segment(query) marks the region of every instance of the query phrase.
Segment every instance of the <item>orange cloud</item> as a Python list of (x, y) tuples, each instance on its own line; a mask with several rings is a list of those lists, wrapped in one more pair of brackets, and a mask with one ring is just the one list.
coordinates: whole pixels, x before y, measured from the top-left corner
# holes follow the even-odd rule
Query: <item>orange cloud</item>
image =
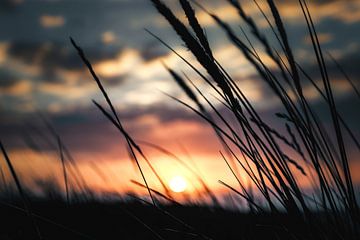
[(4, 94), (15, 95), (17, 96), (29, 94), (32, 91), (33, 87), (33, 86), (30, 80), (22, 80), (4, 89), (0, 89), (0, 92)]
[(107, 31), (103, 33), (101, 37), (102, 37), (102, 42), (105, 44), (110, 44), (114, 43), (117, 39), (117, 38), (114, 32), (110, 31)]
[(69, 100), (73, 100), (78, 99), (82, 97), (87, 96), (93, 91), (97, 91), (96, 90), (95, 86), (89, 84), (85, 86), (84, 85), (80, 86), (76, 86), (74, 85), (70, 86), (66, 84), (56, 83), (43, 83), (37, 88), (44, 93), (45, 93), (57, 96)]
[[(318, 3), (315, 1), (309, 1), (308, 5), (314, 21), (318, 21), (324, 18), (331, 17), (347, 23), (352, 23), (360, 21), (360, 1), (349, 1), (345, 3), (342, 1), (333, 1), (326, 3)], [(277, 5), (282, 17), (285, 21), (290, 21), (293, 23), (305, 23), (304, 17), (299, 4), (297, 1), (285, 1), (277, 3)], [(223, 20), (232, 23), (236, 22), (240, 23), (241, 19), (235, 8), (228, 4), (217, 5), (213, 6), (207, 6), (204, 4), (207, 9), (218, 16)], [(257, 7), (251, 0), (247, 2), (243, 2), (242, 5), (246, 13), (254, 18), (259, 27), (267, 27), (268, 24)], [(197, 17), (200, 23), (204, 26), (212, 26), (216, 24), (208, 14), (201, 10), (197, 9)], [(271, 12), (266, 2), (264, 1), (259, 1), (258, 3), (260, 7), (269, 18), (272, 23)], [(184, 22), (188, 22), (182, 11), (178, 10), (177, 14)], [(166, 22), (161, 19), (158, 19), (157, 24), (163, 26), (167, 26)]]
[[(333, 37), (331, 34), (325, 33), (318, 33), (317, 35), (318, 39), (321, 44), (327, 43), (331, 41), (332, 41)], [(311, 38), (309, 35), (307, 35), (304, 40), (305, 43), (309, 45), (313, 44), (312, 43)]]
[(126, 49), (117, 56), (117, 58), (103, 61), (99, 63), (94, 65), (94, 67), (97, 73), (102, 76), (107, 77), (115, 77), (124, 74), (133, 69), (137, 67), (139, 63), (141, 63), (142, 60), (137, 50), (131, 49)]
[(7, 42), (0, 42), (0, 64), (4, 62), (6, 60), (7, 56), (7, 52), (9, 45)]
[[(328, 17), (337, 19), (342, 21), (346, 23), (351, 23), (355, 22), (360, 21), (360, 2), (356, 1), (348, 1), (345, 3), (342, 1), (333, 1), (326, 3), (320, 4), (313, 1), (308, 3), (309, 9), (313, 19), (316, 22), (324, 18), (328, 18)], [(294, 20), (293, 22), (304, 19), (303, 14), (300, 7), (298, 3), (289, 3), (279, 4), (280, 11), (284, 19), (290, 20)]]
[(57, 15), (42, 15), (39, 20), (41, 25), (45, 28), (54, 28), (63, 26), (65, 24), (65, 20), (63, 16)]

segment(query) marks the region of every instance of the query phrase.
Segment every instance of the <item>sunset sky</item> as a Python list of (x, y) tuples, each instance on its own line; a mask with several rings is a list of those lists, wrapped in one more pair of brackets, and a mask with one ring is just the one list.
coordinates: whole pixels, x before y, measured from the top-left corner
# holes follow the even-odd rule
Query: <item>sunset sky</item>
[[(149, 29), (188, 59), (194, 60), (164, 19), (160, 16), (148, 0), (2, 0), (0, 4), (0, 137), (10, 154), (15, 166), (22, 174), (23, 181), (29, 184), (34, 183), (35, 179), (61, 176), (58, 149), (54, 148), (56, 141), (52, 138), (53, 144), (48, 144), (40, 134), (49, 135), (38, 113), (40, 112), (49, 119), (78, 163), (88, 183), (95, 188), (108, 191), (125, 191), (138, 189), (130, 180), (142, 181), (138, 171), (129, 158), (123, 138), (93, 104), (92, 99), (103, 102), (103, 97), (69, 40), (70, 35), (82, 47), (104, 84), (114, 104), (125, 127), (135, 139), (150, 142), (168, 149), (199, 171), (213, 189), (222, 190), (221, 186), (216, 182), (220, 179), (234, 184), (234, 180), (218, 152), (222, 149), (212, 129), (195, 114), (168, 97), (163, 92), (190, 102), (164, 69), (162, 62), (179, 72), (183, 71), (206, 92), (208, 88), (190, 68), (144, 30)], [(354, 82), (359, 83), (360, 75), (360, 1), (340, 1), (322, 0), (318, 1), (308, 1), (323, 48), (336, 58)], [(216, 57), (229, 72), (270, 125), (280, 126), (274, 116), (279, 103), (240, 53), (228, 41), (223, 33), (206, 13), (196, 8), (201, 23), (205, 26), (206, 32)], [(296, 58), (309, 73), (316, 79), (319, 75), (313, 56), (311, 44), (301, 10), (296, 1), (278, 0), (278, 4), (288, 31), (289, 38)], [(328, 66), (334, 85), (334, 89), (339, 110), (352, 128), (356, 136), (360, 136), (360, 112), (353, 112), (352, 107), (359, 102), (349, 85), (343, 78), (333, 63), (329, 61)], [(167, 182), (179, 175), (188, 180), (189, 190), (199, 188), (199, 184), (190, 173), (175, 161), (156, 150), (143, 145), (144, 150), (155, 167)], [(198, 0), (211, 11), (217, 14), (241, 32), (239, 26), (246, 27), (226, 1), (218, 0)], [(252, 0), (244, 0), (246, 11), (253, 16), (270, 41), (274, 42), (274, 37)], [(320, 113), (327, 111), (315, 91), (306, 91), (305, 85), (305, 94)], [(29, 135), (41, 146), (41, 152), (29, 149), (24, 140)], [(181, 19), (185, 20), (176, 0), (166, 1)], [(158, 184), (145, 163), (141, 162), (152, 186), (157, 189)], [(270, 16), (264, 0), (259, 2), (265, 12)], [(359, 152), (350, 147), (350, 154), (355, 159)], [(6, 168), (1, 159), (0, 166)]]

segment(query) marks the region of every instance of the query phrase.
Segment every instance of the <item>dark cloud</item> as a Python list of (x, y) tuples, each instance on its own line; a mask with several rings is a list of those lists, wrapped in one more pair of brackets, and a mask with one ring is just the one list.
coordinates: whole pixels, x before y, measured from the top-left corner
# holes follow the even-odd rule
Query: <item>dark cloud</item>
[(16, 7), (18, 7), (20, 5), (21, 1), (13, 0), (1, 0), (0, 3), (0, 13), (3, 12), (12, 11), (16, 9)]
[(128, 77), (128, 74), (122, 74), (122, 75), (111, 77), (105, 77), (100, 75), (102, 82), (106, 85), (110, 87), (115, 86), (116, 86), (125, 82)]
[[(66, 44), (53, 43), (42, 43), (20, 42), (15, 42), (10, 45), (8, 52), (9, 56), (16, 58), (28, 64), (36, 64), (41, 66), (45, 69), (52, 69), (61, 68), (69, 70), (77, 70), (83, 67), (83, 63), (75, 50), (71, 46), (70, 48), (70, 43)], [(94, 64), (104, 60), (107, 60), (115, 58), (122, 48), (112, 49), (103, 48), (96, 46), (89, 48), (85, 48), (83, 49), (88, 59)]]
[[(358, 63), (360, 63), (360, 56), (355, 53), (348, 54), (341, 57), (335, 58), (336, 62), (340, 65), (341, 69), (338, 66), (328, 54), (324, 53), (324, 56), (326, 60), (326, 65), (328, 74), (331, 80), (338, 80), (340, 79), (345, 80), (345, 77), (342, 71), (342, 69), (350, 79), (355, 82), (360, 83), (360, 68)], [(310, 64), (306, 63), (302, 65), (303, 68), (314, 80), (321, 79), (321, 75), (320, 70), (317, 63)]]
[[(158, 104), (160, 105), (140, 106), (133, 106), (124, 109), (118, 112), (120, 117), (122, 121), (131, 123), (144, 116), (152, 115), (156, 117), (161, 123), (166, 123), (171, 122), (175, 120), (194, 121), (200, 121), (200, 117), (196, 116), (196, 114), (181, 106), (177, 107), (170, 106), (165, 104)], [(69, 123), (81, 123), (86, 122), (91, 123), (102, 122), (103, 120), (108, 121), (95, 106), (90, 106), (89, 108), (77, 109), (73, 111), (69, 112), (64, 112), (51, 115), (51, 118), (54, 123), (59, 125)]]
[(4, 67), (0, 66), (0, 88), (5, 88), (10, 87), (14, 85), (20, 80), (19, 76), (18, 76), (13, 72)]
[[(354, 53), (348, 54), (338, 58), (334, 57), (337, 65), (333, 60), (328, 54), (324, 52), (324, 57), (326, 60), (326, 65), (328, 74), (330, 78), (337, 80), (341, 79), (345, 80), (345, 77), (340, 69), (337, 64), (339, 64), (341, 68), (346, 74), (349, 77), (355, 82), (360, 83), (360, 55)], [(321, 74), (319, 67), (316, 62), (309, 61), (304, 63), (300, 64), (303, 70), (310, 76), (315, 80), (320, 80)], [(257, 74), (252, 75), (247, 77), (247, 79), (251, 79), (253, 81), (260, 82), (262, 81), (261, 77)], [(282, 78), (282, 76), (277, 69), (272, 69), (272, 71), (276, 77)], [(264, 88), (264, 94), (269, 90)], [(238, 78), (237, 81), (241, 82), (242, 78)]]
[[(109, 121), (94, 105), (88, 108), (78, 109), (66, 113), (46, 114), (49, 120), (57, 131), (63, 138), (68, 147), (75, 152), (90, 152), (88, 151), (107, 152), (116, 144), (119, 148), (123, 144), (121, 136), (117, 130)], [(196, 122), (205, 126), (209, 126), (204, 120), (193, 112), (184, 107), (180, 106), (175, 108), (162, 104), (155, 106), (145, 106), (147, 107), (132, 106), (118, 112), (121, 120), (127, 130), (134, 138), (143, 140), (152, 141), (150, 133), (154, 127), (142, 124), (139, 120), (145, 116), (152, 116), (157, 118), (159, 122), (155, 127), (158, 128), (165, 127), (176, 121), (182, 121), (185, 127), (186, 123)], [(34, 114), (30, 116), (19, 118), (15, 121), (0, 122), (0, 129), (8, 147), (13, 148), (18, 148), (24, 145), (23, 137), (25, 133), (29, 133), (40, 142), (44, 142), (42, 135), (49, 135), (48, 131), (39, 117)], [(353, 130), (355, 135), (360, 135), (360, 130), (357, 123), (360, 119), (360, 114), (354, 114), (353, 109), (350, 103), (358, 100), (353, 98), (344, 98), (336, 101), (342, 116)], [(258, 112), (265, 122), (270, 123), (272, 127), (281, 129), (286, 122), (278, 118), (273, 114), (284, 110), (266, 109)], [(320, 103), (314, 105), (317, 115), (323, 119), (323, 123), (330, 126), (331, 123), (328, 110)], [(229, 117), (227, 109), (219, 106), (219, 112), (224, 116)], [(212, 141), (216, 139), (214, 135), (212, 139), (203, 139), (200, 141)], [(41, 149), (46, 150), (50, 147), (46, 143)], [(170, 135), (167, 142), (175, 141)], [(37, 126), (35, 128), (28, 126)]]
[[(70, 43), (66, 44), (54, 43), (43, 43), (21, 42), (14, 42), (9, 45), (8, 53), (9, 57), (16, 59), (28, 65), (33, 65), (40, 66), (42, 73), (41, 79), (44, 81), (55, 82), (61, 81), (55, 72), (58, 70), (77, 70), (86, 69), (81, 59), (78, 55), (75, 49), (70, 46)], [(87, 57), (92, 64), (95, 64), (102, 61), (114, 59), (123, 49), (120, 47), (112, 48), (104, 46), (102, 47), (96, 46), (94, 47), (88, 47), (83, 49)]]
[[(165, 123), (174, 121), (175, 120), (193, 121), (200, 120), (200, 117), (197, 117), (196, 114), (190, 111), (184, 107), (176, 107), (176, 108), (165, 105), (159, 104), (161, 105), (157, 105), (148, 107), (143, 107), (131, 108), (126, 111), (122, 112), (122, 117), (127, 121), (132, 121), (142, 116), (147, 115), (153, 115), (157, 117), (161, 123)], [(173, 101), (170, 98), (169, 101)]]
[[(343, 56), (343, 57), (337, 60), (337, 61), (341, 67), (345, 72), (348, 75), (355, 81), (359, 83), (360, 83), (360, 56), (359, 54), (351, 53), (353, 54)], [(336, 74), (341, 74), (335, 63), (334, 62), (330, 62), (330, 69), (332, 69), (332, 71), (338, 73)]]
[[(105, 151), (110, 147), (109, 141), (118, 142), (119, 139), (122, 139), (117, 131), (108, 120), (94, 105), (88, 108), (78, 109), (67, 112), (63, 112), (55, 114), (48, 113), (44, 115), (64, 139), (67, 145), (74, 151), (89, 151), (95, 149)], [(154, 106), (144, 107), (134, 106), (123, 111), (118, 111), (121, 121), (132, 136), (141, 139), (150, 131), (149, 126), (145, 126), (137, 122), (140, 118), (151, 115), (159, 119), (160, 125), (173, 122), (174, 120), (191, 121), (199, 122), (203, 120), (195, 114), (183, 107), (175, 108), (164, 105)], [(6, 143), (8, 147), (14, 149), (24, 147), (24, 134), (30, 134), (41, 143), (44, 141), (43, 136), (51, 135), (39, 115), (32, 114), (27, 116), (23, 115), (13, 119), (10, 118), (6, 121), (0, 121), (0, 129), (3, 139), (7, 139)], [(49, 143), (42, 146), (43, 151), (49, 149)]]
[(163, 46), (158, 42), (151, 42), (147, 44), (146, 44), (144, 48), (142, 49), (140, 53), (142, 57), (145, 61), (151, 61), (167, 55), (169, 54), (169, 53), (164, 46)]

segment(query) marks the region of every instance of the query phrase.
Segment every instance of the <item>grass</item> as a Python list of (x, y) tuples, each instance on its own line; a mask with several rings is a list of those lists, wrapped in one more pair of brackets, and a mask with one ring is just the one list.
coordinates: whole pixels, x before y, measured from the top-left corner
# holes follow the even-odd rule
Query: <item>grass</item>
[[(143, 183), (132, 181), (137, 186), (146, 188), (151, 202), (132, 196), (132, 201), (120, 201), (115, 204), (95, 202), (89, 198), (85, 182), (78, 184), (85, 194), (86, 202), (77, 203), (69, 182), (69, 176), (80, 176), (74, 161), (66, 162), (71, 157), (57, 133), (51, 130), (58, 144), (66, 189), (66, 207), (60, 204), (64, 211), (53, 225), (68, 226), (87, 232), (96, 237), (111, 239), (112, 229), (107, 228), (118, 221), (120, 226), (129, 231), (118, 231), (118, 236), (132, 236), (135, 240), (150, 236), (156, 239), (225, 239), (277, 239), (360, 239), (360, 218), (359, 203), (349, 165), (348, 146), (343, 138), (349, 136), (354, 146), (360, 149), (358, 140), (339, 112), (336, 104), (332, 81), (327, 68), (328, 63), (321, 45), (306, 1), (299, 0), (299, 7), (302, 11), (310, 37), (318, 70), (321, 76), (320, 80), (312, 78), (296, 59), (283, 20), (275, 2), (271, 0), (266, 1), (271, 14), (267, 16), (259, 4), (253, 1), (268, 24), (277, 43), (274, 47), (237, 0), (228, 0), (250, 32), (241, 31), (242, 36), (230, 25), (195, 1), (180, 0), (180, 5), (187, 19), (187, 23), (183, 23), (162, 0), (150, 0), (156, 9), (165, 19), (195, 58), (201, 69), (197, 68), (154, 33), (147, 31), (183, 60), (217, 95), (213, 98), (208, 97), (209, 93), (201, 91), (198, 85), (186, 75), (179, 74), (164, 63), (164, 67), (193, 104), (171, 97), (206, 121), (213, 129), (222, 147), (219, 154), (240, 186), (232, 186), (219, 178), (219, 182), (248, 204), (249, 212), (243, 213), (226, 210), (221, 207), (216, 196), (196, 172), (168, 150), (151, 143), (136, 142), (123, 126), (116, 110), (103, 85), (79, 45), (71, 38), (71, 42), (94, 79), (106, 102), (106, 107), (93, 100), (94, 104), (119, 132), (126, 142), (130, 157), (138, 168), (142, 176)], [(233, 77), (225, 69), (216, 58), (204, 30), (196, 16), (195, 7), (206, 12), (255, 70), (281, 104), (281, 112), (273, 112), (284, 129), (278, 129), (267, 123)], [(152, 147), (179, 162), (201, 181), (207, 195), (212, 199), (213, 207), (182, 205), (174, 200), (171, 192), (142, 150), (143, 146)], [(54, 203), (49, 201), (47, 206), (36, 208), (42, 215), (36, 215), (31, 211), (21, 184), (3, 146), (1, 145), (4, 156), (23, 201), (23, 206), (38, 232), (38, 239), (42, 236), (34, 218), (38, 217), (50, 221), (45, 212), (52, 208)], [(318, 115), (310, 100), (305, 95), (305, 86), (310, 86), (320, 94), (331, 119), (331, 126), (325, 126), (323, 117)], [(162, 190), (151, 188), (143, 171), (142, 160), (146, 163), (162, 186)], [(269, 67), (259, 55), (262, 48), (276, 67)], [(356, 86), (337, 62), (331, 57), (357, 94)], [(302, 189), (299, 178), (312, 182), (311, 189)], [(241, 181), (239, 170), (251, 180), (251, 188)], [(101, 217), (105, 222), (93, 225), (90, 220), (96, 216)], [(119, 211), (120, 216), (113, 216), (109, 211)], [(231, 117), (227, 117), (219, 108), (224, 108)], [(78, 222), (68, 216), (79, 216)], [(70, 165), (76, 170), (70, 173)], [(59, 214), (53, 209), (53, 216)], [(249, 39), (254, 38), (257, 45)]]
[[(265, 64), (243, 30), (247, 42), (241, 39), (235, 31), (215, 14), (209, 12), (197, 2), (193, 2), (209, 14), (218, 25), (226, 34), (232, 43), (252, 65), (282, 104), (284, 112), (276, 115), (284, 121), (289, 136), (284, 136), (264, 122), (260, 115), (230, 75), (214, 57), (203, 30), (196, 18), (196, 14), (188, 1), (180, 1), (188, 22), (188, 26), (180, 21), (162, 1), (152, 0), (153, 5), (168, 22), (211, 79), (203, 79), (219, 94), (220, 102), (236, 118), (236, 123), (231, 122), (223, 117), (216, 108), (215, 103), (210, 100), (194, 86), (194, 88), (217, 116), (218, 122), (208, 117), (198, 103), (199, 101), (184, 83), (178, 84), (197, 106), (198, 110), (179, 100), (177, 101), (190, 108), (206, 120), (226, 139), (225, 143), (244, 171), (253, 182), (267, 204), (270, 212), (276, 214), (281, 211), (275, 201), (279, 202), (284, 210), (306, 224), (309, 236), (326, 238), (330, 236), (316, 236), (318, 225), (313, 218), (313, 211), (309, 198), (316, 202), (317, 208), (328, 213), (327, 223), (335, 227), (334, 232), (328, 232), (347, 239), (358, 237), (359, 209), (349, 167), (349, 161), (344, 141), (342, 124), (352, 137), (353, 134), (339, 114), (336, 106), (331, 82), (322, 50), (306, 1), (299, 1), (308, 29), (321, 78), (321, 89), (296, 61), (281, 16), (274, 1), (267, 1), (272, 16), (266, 16), (258, 3), (257, 6), (267, 21), (281, 48), (281, 52), (272, 47), (251, 17), (247, 15), (238, 1), (228, 1), (238, 12), (240, 17), (249, 28), (252, 34), (276, 65), (277, 69), (272, 69)], [(304, 94), (303, 86), (309, 79), (324, 98), (331, 116), (332, 128), (327, 130)], [(315, 172), (316, 182), (313, 194), (318, 187), (321, 193), (311, 198), (299, 187), (295, 171), (298, 170), (306, 177), (303, 165)], [(233, 170), (232, 172), (239, 182), (242, 193), (234, 188), (222, 182), (226, 186), (244, 198), (259, 211), (264, 211), (254, 201)], [(279, 140), (289, 146), (298, 153), (298, 159), (290, 159), (289, 151), (279, 144)], [(177, 83), (181, 82), (173, 70), (169, 70)], [(244, 155), (244, 159), (239, 160), (236, 151)], [(281, 73), (280, 77), (276, 76), (276, 71)], [(241, 132), (235, 131), (240, 126)], [(304, 72), (305, 78), (299, 74)], [(334, 140), (329, 136), (335, 136)], [(295, 170), (290, 166), (295, 166)]]

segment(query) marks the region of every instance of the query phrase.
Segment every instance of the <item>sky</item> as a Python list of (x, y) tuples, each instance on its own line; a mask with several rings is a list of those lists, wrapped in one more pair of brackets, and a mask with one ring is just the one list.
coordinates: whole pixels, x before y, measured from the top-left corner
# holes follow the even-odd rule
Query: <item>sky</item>
[[(219, 154), (220, 146), (211, 128), (193, 113), (166, 96), (167, 93), (189, 103), (185, 95), (173, 81), (165, 69), (163, 63), (179, 72), (184, 71), (204, 91), (210, 90), (185, 63), (144, 30), (149, 29), (188, 59), (194, 60), (177, 36), (148, 0), (1, 0), (0, 8), (0, 136), (24, 181), (30, 185), (41, 184), (41, 179), (51, 179), (61, 175), (58, 150), (54, 139), (47, 141), (41, 136), (48, 134), (39, 113), (49, 120), (73, 155), (90, 185), (104, 191), (135, 191), (136, 187), (130, 182), (131, 178), (141, 182), (141, 177), (129, 158), (122, 137), (92, 103), (92, 99), (104, 103), (100, 92), (69, 40), (70, 35), (82, 47), (102, 81), (119, 113), (125, 127), (135, 139), (156, 144), (170, 150), (200, 170), (211, 187), (221, 191), (217, 181), (223, 179), (234, 182)], [(360, 1), (323, 1), (308, 1), (323, 48), (336, 58), (354, 82), (359, 85), (360, 69), (357, 64), (360, 60)], [(279, 103), (242, 55), (230, 44), (225, 35), (206, 13), (196, 8), (199, 20), (204, 26), (215, 56), (235, 79), (254, 105), (275, 127), (278, 123), (273, 118)], [(278, 0), (277, 4), (283, 17), (295, 57), (315, 79), (319, 76), (302, 12), (296, 1)], [(329, 60), (328, 67), (332, 77), (336, 98), (340, 111), (354, 131), (355, 135), (360, 136), (360, 113), (353, 111), (354, 105), (359, 103), (352, 90), (333, 63)], [(144, 149), (162, 176), (169, 182), (174, 176), (181, 175), (194, 185), (188, 188), (196, 189), (198, 183), (178, 164), (160, 152), (144, 145)], [(226, 1), (200, 1), (207, 8), (238, 29), (241, 36), (240, 26), (248, 30), (237, 14)], [(271, 43), (276, 43), (266, 22), (252, 1), (241, 1), (247, 11), (256, 21)], [(318, 94), (310, 90), (304, 92), (320, 112), (326, 112)], [(181, 12), (177, 0), (165, 1), (182, 20), (186, 20)], [(41, 150), (28, 149), (29, 136), (41, 146)], [(157, 184), (150, 171), (143, 162), (151, 184)], [(264, 1), (258, 1), (265, 12), (270, 13)], [(353, 155), (357, 154), (356, 150), (350, 150)]]

